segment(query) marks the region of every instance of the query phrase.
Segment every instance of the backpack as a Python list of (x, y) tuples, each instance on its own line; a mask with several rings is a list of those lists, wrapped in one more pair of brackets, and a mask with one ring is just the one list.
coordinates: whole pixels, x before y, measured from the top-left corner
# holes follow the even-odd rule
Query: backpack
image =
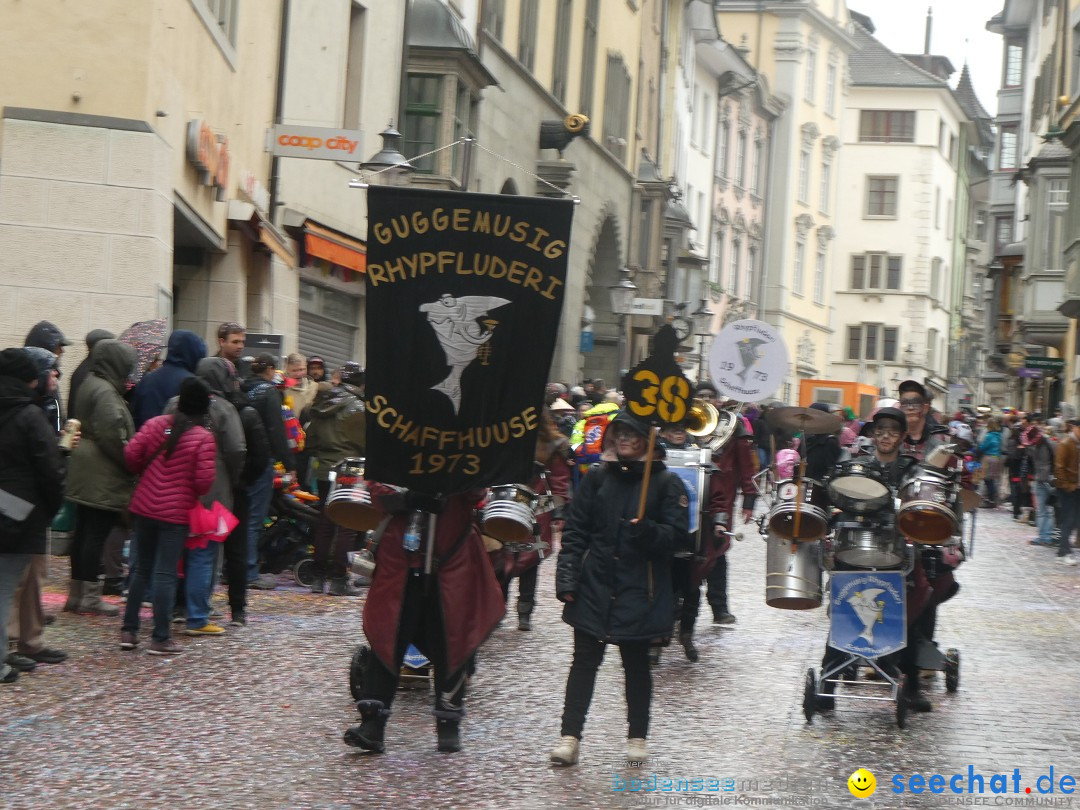
[(582, 471), (590, 465), (597, 463), (601, 460), (604, 430), (617, 411), (612, 411), (586, 417), (582, 433), (584, 441), (574, 450), (574, 458), (577, 465)]
[(1019, 429), (1015, 428), (1002, 428), (1008, 431), (1008, 437), (1002, 441), (1002, 455), (1009, 461), (1016, 461), (1020, 459), (1021, 451), (1019, 440)]
[(251, 485), (263, 475), (270, 463), (271, 458), (269, 442), (263, 422), (255, 408), (250, 405), (243, 404), (238, 407), (239, 413), (244, 432), (247, 451), (244, 465), (240, 478), (241, 484), (246, 487)]

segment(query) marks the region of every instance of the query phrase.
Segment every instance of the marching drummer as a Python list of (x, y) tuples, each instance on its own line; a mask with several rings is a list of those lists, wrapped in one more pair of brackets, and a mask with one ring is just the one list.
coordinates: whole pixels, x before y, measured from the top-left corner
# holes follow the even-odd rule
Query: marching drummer
[(939, 425), (929, 416), (931, 398), (924, 386), (916, 380), (910, 379), (900, 383), (898, 388), (899, 406), (906, 418), (906, 431), (900, 449), (901, 453), (914, 456), (921, 463), (935, 447), (947, 443), (947, 428)]

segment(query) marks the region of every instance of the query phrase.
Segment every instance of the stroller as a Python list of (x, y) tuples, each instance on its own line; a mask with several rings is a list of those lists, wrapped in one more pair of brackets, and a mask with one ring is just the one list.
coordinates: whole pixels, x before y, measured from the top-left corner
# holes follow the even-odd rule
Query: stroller
[(260, 571), (275, 575), (289, 568), (297, 585), (310, 588), (314, 581), (314, 565), (312, 541), (318, 515), (318, 497), (294, 487), (287, 489), (281, 485), (281, 479), (275, 477), (275, 485), (266, 526), (259, 543)]

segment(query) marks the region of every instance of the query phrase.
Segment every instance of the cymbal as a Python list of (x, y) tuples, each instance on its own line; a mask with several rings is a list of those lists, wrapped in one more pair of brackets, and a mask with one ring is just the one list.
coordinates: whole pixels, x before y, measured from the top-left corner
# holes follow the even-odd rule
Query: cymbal
[(832, 434), (838, 432), (842, 426), (842, 421), (838, 416), (812, 408), (788, 406), (770, 409), (766, 415), (766, 421), (773, 426), (782, 428), (794, 432), (802, 432), (808, 434)]

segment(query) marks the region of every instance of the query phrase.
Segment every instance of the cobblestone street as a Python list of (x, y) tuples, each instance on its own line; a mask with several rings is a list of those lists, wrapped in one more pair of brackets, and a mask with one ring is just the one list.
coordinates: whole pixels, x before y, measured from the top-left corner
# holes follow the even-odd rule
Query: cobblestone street
[[(389, 807), (574, 808), (765, 803), (835, 807), (935, 807), (980, 797), (892, 792), (892, 775), (963, 774), (966, 787), (969, 765), (987, 781), (987, 805), (1041, 799), (1035, 780), (1053, 768), (1056, 800), (1071, 798), (1057, 787), (1063, 774), (1080, 778), (1080, 568), (1055, 565), (1054, 550), (1028, 545), (1036, 532), (1004, 510), (979, 510), (974, 556), (957, 572), (962, 592), (939, 611), (938, 640), (962, 651), (960, 690), (947, 695), (941, 676), (926, 682), (934, 712), (910, 717), (906, 731), (895, 723), (893, 705), (837, 701), (837, 710), (806, 723), (801, 708), (804, 672), (819, 665), (826, 633), (826, 611), (780, 611), (764, 604), (765, 545), (754, 532), (731, 552), (732, 627), (712, 627), (705, 606), (699, 630), (700, 664), (686, 662), (679, 647), (669, 647), (655, 675), (650, 764), (629, 769), (623, 759), (625, 713), (618, 655), (610, 651), (601, 673), (577, 768), (555, 769), (546, 760), (556, 739), (572, 640), (552, 594), (554, 564), (544, 563), (534, 632), (523, 633), (508, 619), (482, 649), (463, 727), (464, 752), (454, 755), (438, 754), (427, 692), (402, 692), (393, 709), (385, 756), (361, 755), (341, 742), (342, 731), (355, 720), (347, 682), (348, 658), (360, 638), (361, 598), (315, 597), (294, 586), (252, 594), (249, 625), (219, 638), (185, 639), (188, 653), (171, 661), (117, 649), (119, 621), (60, 614), (46, 642), (71, 654), (67, 664), (43, 667), (0, 690), (0, 770), (4, 808), (96, 807), (301, 808)], [(612, 787), (652, 778), (736, 780), (729, 792), (627, 794)], [(845, 782), (859, 766), (875, 774), (879, 789), (868, 799), (854, 799)], [(55, 558), (47, 597), (51, 611), (59, 611), (68, 561)], [(1009, 774), (1009, 796), (989, 794), (992, 774)], [(1013, 769), (1020, 771), (1020, 795), (1013, 794)]]

